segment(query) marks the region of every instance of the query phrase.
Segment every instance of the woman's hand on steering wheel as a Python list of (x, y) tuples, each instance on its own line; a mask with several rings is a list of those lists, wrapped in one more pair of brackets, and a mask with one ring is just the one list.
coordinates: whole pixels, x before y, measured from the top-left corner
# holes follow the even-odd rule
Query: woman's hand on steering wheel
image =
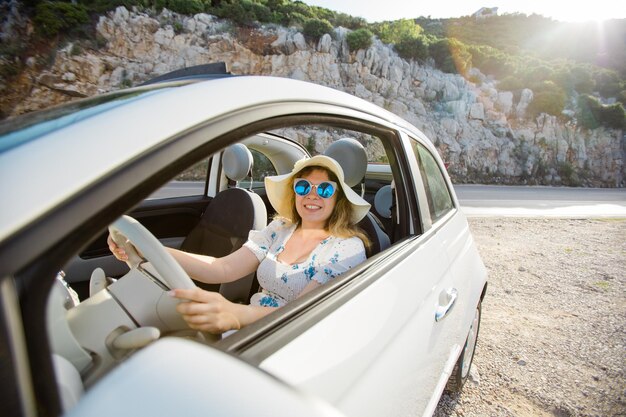
[(113, 240), (110, 234), (109, 234), (107, 238), (107, 243), (110, 251), (111, 251), (115, 258), (119, 260), (124, 262), (128, 261), (128, 256), (123, 248), (119, 247)]
[(206, 291), (199, 288), (192, 289), (174, 289), (169, 292), (170, 296), (183, 300), (177, 305), (176, 309), (187, 323), (190, 328), (201, 331), (215, 334), (219, 334), (231, 330), (239, 330), (241, 327), (240, 319), (237, 314), (237, 305), (227, 300), (219, 293)]

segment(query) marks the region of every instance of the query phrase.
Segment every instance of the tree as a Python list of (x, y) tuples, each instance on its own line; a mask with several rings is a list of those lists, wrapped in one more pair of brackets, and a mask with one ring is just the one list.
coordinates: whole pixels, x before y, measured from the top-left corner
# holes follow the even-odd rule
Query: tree
[(594, 76), (597, 91), (604, 97), (617, 97), (622, 89), (622, 87), (619, 76), (615, 71), (602, 69), (595, 73)]
[(397, 44), (402, 40), (408, 38), (416, 39), (423, 31), (422, 27), (418, 25), (411, 19), (401, 19), (394, 21), (388, 21), (380, 23), (374, 25), (374, 31), (382, 42), (392, 44)]
[(599, 102), (596, 98), (589, 95), (580, 95), (578, 99), (578, 105), (577, 114), (578, 122), (584, 127), (590, 129), (594, 129), (600, 126), (599, 116), (601, 104)]
[(445, 39), (440, 39), (430, 44), (429, 49), (430, 56), (433, 58), (438, 68), (445, 72), (465, 74), (471, 65), (471, 56), (463, 44), (455, 39), (443, 38)]
[(368, 29), (362, 28), (351, 32), (347, 35), (346, 40), (351, 51), (356, 51), (360, 49), (366, 49), (370, 47), (372, 43), (372, 38), (373, 34)]
[(305, 36), (312, 39), (317, 40), (322, 36), (327, 33), (333, 33), (333, 26), (326, 19), (320, 19), (314, 18), (306, 21), (303, 28), (303, 32)]
[(68, 31), (80, 25), (89, 21), (89, 19), (86, 8), (81, 5), (75, 5), (70, 3), (45, 1), (37, 4), (34, 19), (36, 29), (38, 33), (46, 37), (51, 37), (56, 35), (60, 32)]
[(416, 38), (406, 37), (402, 39), (396, 45), (395, 43), (395, 48), (399, 55), (405, 59), (424, 60), (429, 57), (429, 44), (427, 36), (419, 36)]
[(615, 129), (622, 129), (626, 128), (626, 113), (621, 103), (617, 103), (606, 106), (602, 105), (597, 98), (587, 95), (581, 95), (578, 99), (578, 107), (577, 116), (581, 125), (589, 129), (594, 129), (602, 126)]
[(604, 126), (615, 129), (622, 129), (626, 128), (626, 114), (624, 108), (621, 103), (616, 103), (611, 105), (601, 107), (600, 120), (601, 124)]
[(528, 113), (530, 117), (534, 118), (538, 116), (539, 114), (544, 113), (556, 116), (561, 116), (566, 102), (566, 95), (562, 88), (558, 86), (552, 81), (544, 81), (537, 86), (534, 90), (534, 96), (532, 101), (528, 107)]
[(204, 3), (200, 0), (167, 0), (167, 7), (171, 10), (177, 13), (181, 14), (192, 15), (204, 12)]

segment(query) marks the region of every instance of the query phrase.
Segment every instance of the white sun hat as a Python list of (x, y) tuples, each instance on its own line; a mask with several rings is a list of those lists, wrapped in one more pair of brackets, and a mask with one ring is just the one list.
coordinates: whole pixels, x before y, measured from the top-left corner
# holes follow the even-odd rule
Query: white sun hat
[(337, 161), (327, 156), (321, 155), (302, 159), (296, 162), (291, 173), (275, 176), (266, 177), (265, 182), (266, 194), (271, 204), (279, 215), (291, 220), (292, 212), (290, 205), (293, 200), (288, 197), (293, 193), (293, 182), (295, 175), (306, 167), (313, 166), (317, 166), (325, 168), (334, 173), (338, 180), (338, 185), (342, 190), (347, 199), (351, 203), (352, 209), (351, 223), (356, 224), (367, 215), (371, 205), (350, 188), (345, 182), (343, 170)]

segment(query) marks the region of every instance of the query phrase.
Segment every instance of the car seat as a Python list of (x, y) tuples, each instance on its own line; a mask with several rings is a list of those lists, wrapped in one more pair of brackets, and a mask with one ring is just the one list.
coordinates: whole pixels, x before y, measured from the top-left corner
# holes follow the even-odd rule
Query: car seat
[[(262, 230), (267, 224), (267, 214), (266, 207), (260, 196), (248, 190), (240, 188), (235, 185), (220, 192), (212, 199), (199, 222), (184, 240), (181, 246), (181, 250), (193, 253), (217, 257), (223, 257), (239, 249), (247, 239), (250, 230)], [(221, 160), (225, 176), (236, 184), (247, 177), (251, 170), (253, 163), (253, 158), (249, 149), (244, 144), (233, 144), (223, 152)], [(223, 296), (231, 301), (239, 303), (247, 303), (254, 280), (254, 273), (233, 282), (221, 284), (212, 284), (196, 283), (202, 288), (213, 291), (219, 291)]]
[[(364, 186), (363, 181), (367, 168), (367, 155), (362, 144), (355, 139), (351, 138), (342, 138), (332, 143), (323, 154), (334, 159), (339, 163), (343, 170), (346, 184), (352, 188), (361, 185), (361, 190), (358, 194), (363, 195)], [(390, 246), (390, 240), (388, 235), (386, 234), (380, 221), (373, 213), (369, 212), (357, 225), (368, 235), (372, 246), (366, 251), (368, 258), (387, 248)]]
[(397, 220), (395, 213), (395, 207), (394, 203), (395, 199), (395, 191), (394, 182), (392, 181), (391, 185), (386, 185), (380, 188), (376, 193), (374, 199), (374, 207), (376, 212), (381, 219), (384, 229), (388, 235), (394, 238), (396, 229), (395, 227)]

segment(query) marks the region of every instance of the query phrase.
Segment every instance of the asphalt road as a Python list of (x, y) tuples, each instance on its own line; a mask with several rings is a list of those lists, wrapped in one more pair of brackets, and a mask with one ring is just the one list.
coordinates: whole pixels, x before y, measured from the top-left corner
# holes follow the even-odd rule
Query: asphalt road
[(584, 188), (532, 186), (503, 186), (481, 185), (455, 185), (455, 189), (463, 211), (469, 216), (564, 217), (626, 217), (626, 189)]
[[(626, 217), (626, 189), (588, 188), (532, 186), (459, 185), (455, 185), (455, 190), (463, 211), (469, 216), (554, 217)], [(203, 192), (204, 185), (200, 182), (172, 182), (153, 194), (152, 198), (174, 197), (184, 195), (196, 195)]]

